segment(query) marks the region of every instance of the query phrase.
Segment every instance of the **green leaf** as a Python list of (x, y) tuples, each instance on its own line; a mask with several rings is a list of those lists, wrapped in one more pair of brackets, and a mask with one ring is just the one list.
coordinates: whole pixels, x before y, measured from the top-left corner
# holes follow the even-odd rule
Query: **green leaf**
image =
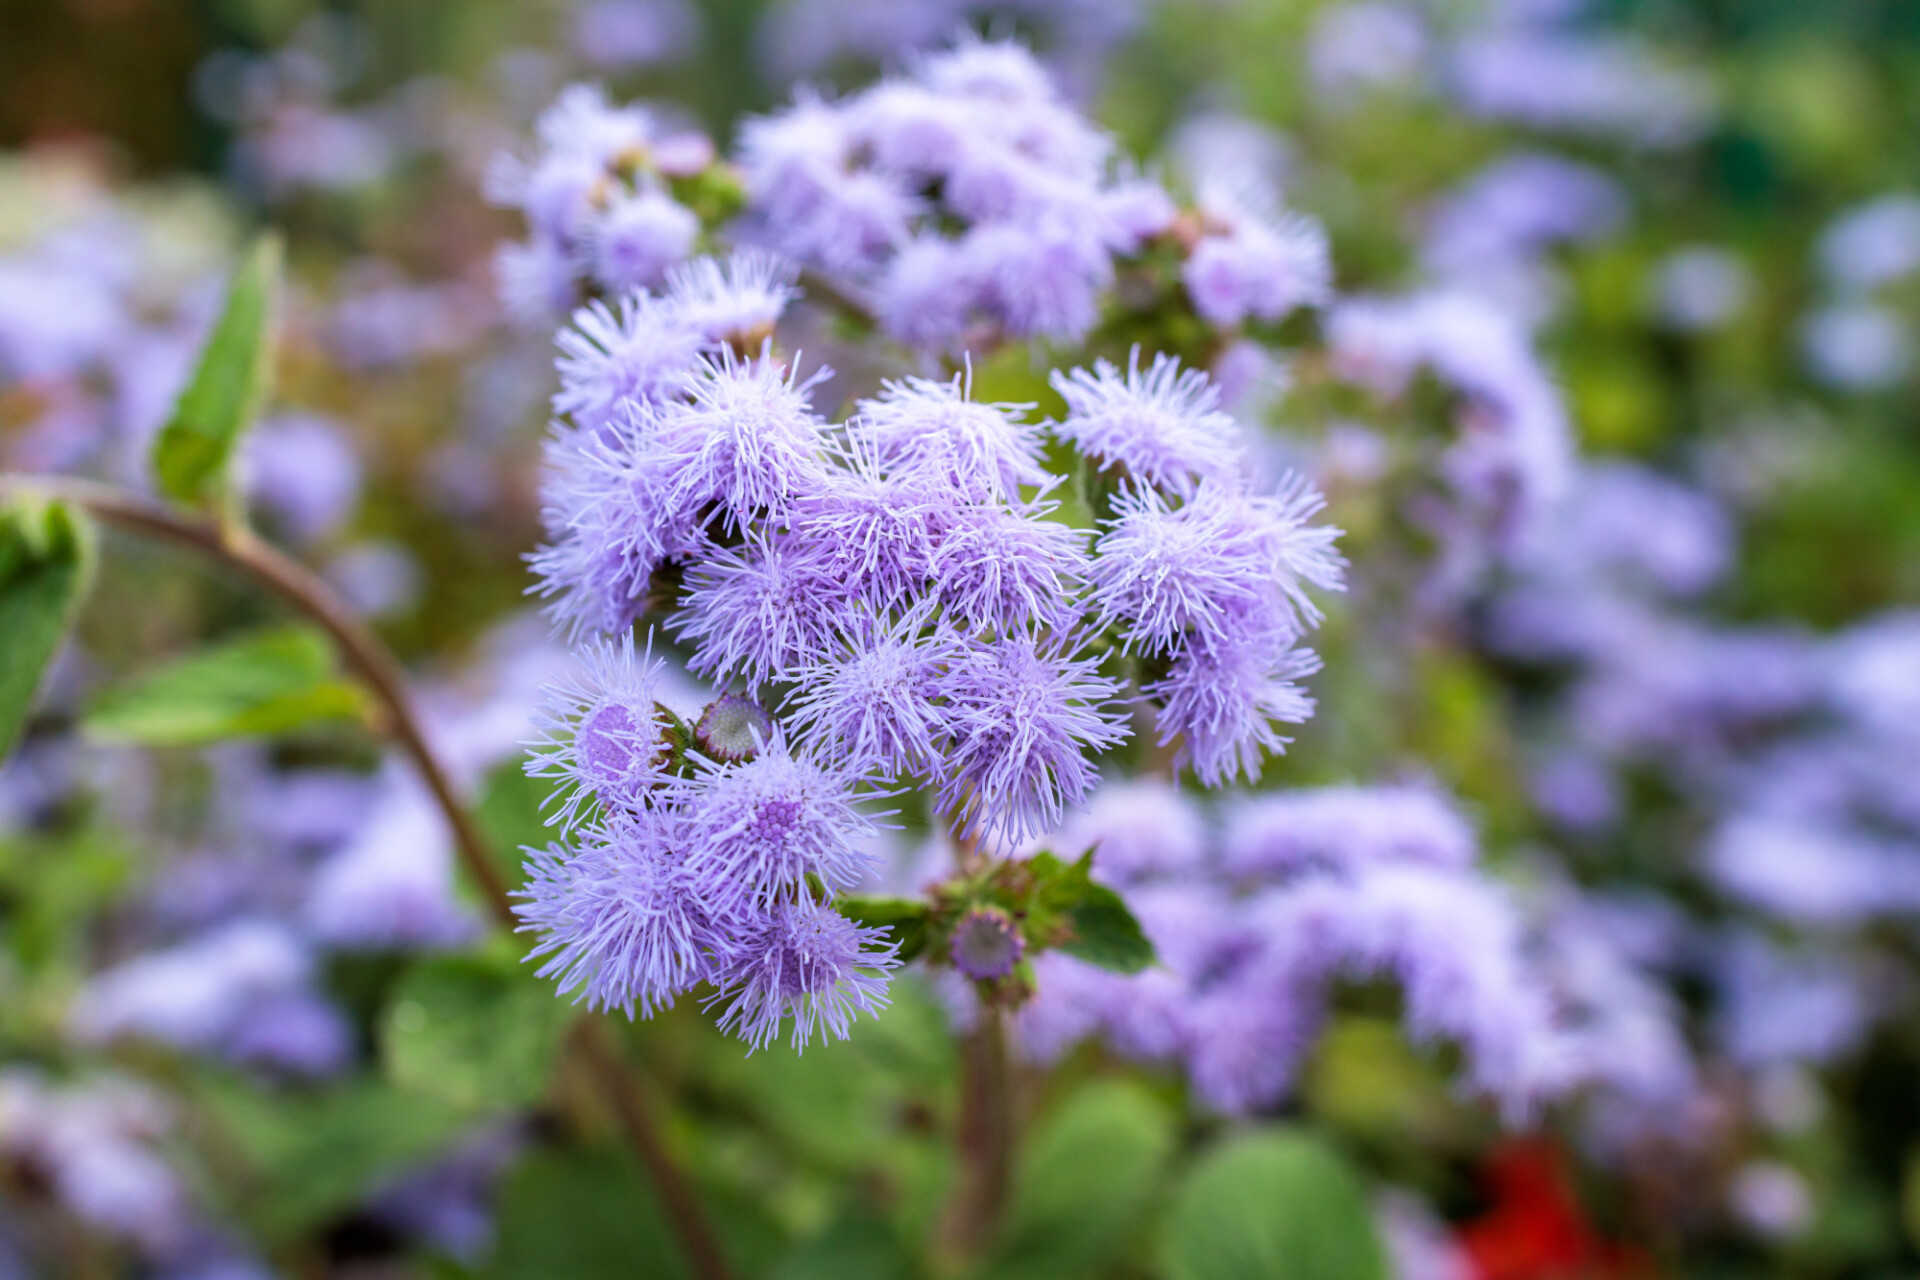
[(1155, 963), (1156, 953), (1137, 920), (1117, 893), (1105, 886), (1090, 882), (1066, 912), (1074, 929), (1073, 937), (1060, 946), (1060, 950), (1105, 969), (1126, 974), (1138, 973)]
[(39, 503), (21, 499), (0, 512), (0, 756), (5, 756), (19, 736), (46, 669), (70, 629), (90, 582), (94, 558), (94, 541), (86, 519), (63, 503)]
[(482, 1274), (501, 1280), (680, 1280), (690, 1275), (656, 1198), (627, 1158), (615, 1152), (547, 1150), (533, 1152), (518, 1163), (499, 1194), (494, 1255)]
[(142, 674), (95, 697), (83, 720), (83, 730), (100, 740), (148, 745), (190, 745), (237, 737), (272, 736), (322, 722), (363, 717), (369, 704), (360, 687), (334, 675), (332, 645), (317, 630), (298, 626), (264, 630), (202, 650)]
[(927, 941), (929, 910), (927, 905), (916, 900), (882, 896), (844, 895), (834, 900), (833, 904), (840, 914), (867, 927), (883, 927), (891, 929), (899, 945), (899, 958), (902, 963), (910, 961), (923, 951)]
[(1008, 1219), (999, 1245), (979, 1280), (1065, 1280), (1095, 1274), (1116, 1261), (1139, 1254), (1137, 1238), (1175, 1141), (1173, 1120), (1166, 1108), (1138, 1083), (1101, 1081), (1081, 1090), (1032, 1135), (1021, 1152)]
[(772, 1274), (774, 1280), (914, 1280), (916, 1272), (896, 1232), (881, 1219), (855, 1212), (838, 1220), (822, 1236), (805, 1244), (781, 1263)]
[(1230, 1140), (1202, 1157), (1177, 1193), (1161, 1242), (1160, 1258), (1169, 1280), (1384, 1280), (1386, 1267), (1358, 1176), (1339, 1154), (1310, 1133), (1292, 1128), (1274, 1128)]
[(287, 1240), (352, 1208), (383, 1180), (437, 1156), (471, 1121), (471, 1117), (434, 1099), (376, 1082), (356, 1083), (319, 1093), (270, 1092), (233, 1081), (218, 1081), (200, 1090), (199, 1099), (213, 1125), (222, 1162), (237, 1162), (241, 1176), (235, 1211), (270, 1240)]
[(551, 983), (537, 978), (506, 949), (496, 954), (443, 956), (417, 964), (401, 979), (381, 1020), (381, 1045), (387, 1076), (396, 1084), (465, 1110), (506, 1109), (531, 1104), (544, 1094), (565, 1030), (576, 1014), (572, 1006), (556, 995)]
[(274, 313), (281, 277), (282, 247), (278, 236), (270, 233), (257, 239), (233, 277), (223, 310), (201, 354), (198, 366), (153, 445), (152, 465), (161, 490), (177, 502), (191, 506), (216, 507), (227, 497), (230, 463), (238, 443), (266, 395), (272, 362)]
[(558, 837), (558, 829), (546, 824), (543, 808), (554, 786), (550, 779), (528, 776), (519, 756), (501, 763), (486, 775), (474, 815), (498, 869), (510, 885), (518, 886), (525, 878), (522, 847), (543, 848)]

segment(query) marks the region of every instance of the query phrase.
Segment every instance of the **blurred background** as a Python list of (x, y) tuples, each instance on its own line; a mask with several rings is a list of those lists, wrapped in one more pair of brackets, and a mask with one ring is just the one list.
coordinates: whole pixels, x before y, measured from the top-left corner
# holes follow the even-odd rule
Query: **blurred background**
[[(786, 104), (801, 84), (848, 91), (969, 29), (1028, 40), (1079, 104), (1153, 174), (1251, 173), (1327, 227), (1341, 307), (1304, 326), (1252, 409), (1274, 453), (1326, 489), (1355, 584), (1328, 619), (1319, 712), (1263, 787), (1422, 778), (1450, 792), (1540, 930), (1539, 955), (1613, 1049), (1611, 1075), (1578, 1102), (1514, 1124), (1448, 1091), (1449, 1058), (1410, 1045), (1380, 991), (1347, 992), (1273, 1117), (1310, 1127), (1354, 1172), (1393, 1274), (1415, 1277), (1906, 1276), (1920, 1273), (1920, 59), (1920, 6), (1905, 0), (572, 0), (0, 0), (0, 462), (134, 483), (248, 236), (269, 224), (287, 235), (290, 291), (277, 394), (247, 456), (248, 497), (263, 526), (362, 608), (420, 675), (433, 729), (502, 848), (541, 841), (537, 790), (518, 773), (528, 709), (565, 656), (525, 597), (552, 380), (551, 327), (501, 306), (494, 255), (521, 227), (481, 195), (494, 154), (530, 151), (537, 116), (566, 84), (589, 79), (729, 146), (742, 119)], [(275, 616), (247, 591), (171, 554), (117, 541), (38, 720), (0, 788), (0, 1275), (681, 1275), (656, 1210), (553, 1045), (564, 1007), (484, 945), (433, 813), (350, 723), (235, 744), (100, 697), (200, 638), (252, 634)], [(955, 1074), (938, 994), (907, 982), (893, 1012), (845, 1046), (744, 1058), (686, 1008), (633, 1033), (677, 1099), (672, 1122), (748, 1276), (918, 1275), (887, 1242), (935, 1213)], [(1170, 1169), (1231, 1130), (1174, 1075), (1088, 1041), (1029, 1077), (1031, 1248), (994, 1274), (1145, 1277), (1165, 1272), (1126, 1232), (1174, 1196), (1172, 1173), (1143, 1173), (1122, 1192), (1074, 1180), (1090, 1162)], [(1523, 361), (1578, 452), (1525, 554), (1481, 564), (1436, 514), (1435, 442), (1486, 366)], [(1397, 388), (1367, 378), (1387, 339), (1364, 303), (1444, 298), (1462, 349)], [(981, 372), (1002, 399), (1047, 394), (1016, 358)], [(521, 1059), (473, 1047), (526, 1040)]]

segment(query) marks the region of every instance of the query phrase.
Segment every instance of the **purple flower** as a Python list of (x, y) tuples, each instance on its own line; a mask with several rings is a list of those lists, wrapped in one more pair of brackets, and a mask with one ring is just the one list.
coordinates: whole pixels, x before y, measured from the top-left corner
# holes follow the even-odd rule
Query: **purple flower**
[(674, 837), (686, 849), (687, 869), (703, 902), (718, 915), (749, 905), (762, 908), (805, 891), (808, 877), (815, 876), (831, 890), (851, 888), (870, 870), (870, 856), (863, 843), (874, 825), (856, 806), (849, 776), (790, 753), (784, 740), (775, 739), (748, 762), (705, 766), (678, 797), (680, 821)]
[(796, 541), (805, 547), (822, 573), (841, 585), (849, 598), (858, 598), (875, 612), (883, 612), (920, 593), (932, 572), (938, 532), (952, 522), (961, 498), (951, 488), (911, 475), (888, 475), (869, 437), (856, 427), (840, 441), (832, 456), (837, 463), (812, 492), (797, 496), (789, 516)]
[(1122, 887), (1159, 876), (1187, 876), (1200, 870), (1207, 853), (1206, 824), (1197, 806), (1176, 786), (1160, 779), (1144, 779), (1104, 785), (1088, 802), (1085, 812), (1068, 819), (1061, 829), (1047, 837), (1047, 846), (1062, 857), (1071, 858), (1090, 849), (1096, 876)]
[(1456, 868), (1471, 866), (1478, 849), (1473, 830), (1435, 789), (1420, 785), (1343, 786), (1274, 792), (1247, 799), (1232, 809), (1223, 834), (1221, 865), (1228, 874), (1241, 878), (1294, 876), (1310, 870), (1346, 871), (1386, 862), (1416, 862)]
[(898, 966), (895, 946), (885, 943), (886, 929), (860, 927), (826, 906), (809, 902), (775, 904), (712, 976), (719, 993), (708, 1000), (708, 1008), (725, 1003), (717, 1025), (747, 1041), (755, 1049), (767, 1047), (779, 1037), (783, 1020), (792, 1018), (791, 1045), (800, 1051), (817, 1032), (844, 1040), (848, 1037), (854, 1017), (863, 1012), (874, 1015), (887, 1004), (888, 971)]
[(337, 530), (351, 512), (360, 490), (362, 467), (336, 422), (315, 414), (285, 414), (262, 423), (245, 437), (242, 460), (249, 496), (272, 510), (290, 535), (304, 542), (321, 540)]
[(835, 634), (851, 607), (846, 588), (811, 545), (789, 535), (751, 535), (743, 546), (716, 551), (689, 568), (681, 607), (667, 625), (675, 634), (695, 647), (690, 669), (722, 682), (737, 675), (753, 688), (824, 658)]
[(1108, 702), (1118, 690), (1113, 681), (1097, 675), (1098, 658), (1075, 659), (1064, 656), (1059, 645), (1016, 634), (974, 648), (950, 668), (947, 685), (950, 744), (936, 765), (938, 810), (961, 820), (972, 835), (997, 835), (1012, 844), (1050, 829), (1059, 822), (1064, 804), (1080, 804), (1099, 776), (1084, 752), (1103, 751), (1128, 736), (1122, 714)]
[(701, 229), (698, 216), (660, 190), (644, 190), (617, 198), (583, 227), (580, 237), (584, 264), (598, 286), (614, 294), (659, 285), (669, 268), (689, 258)]
[(1054, 429), (1092, 460), (1182, 497), (1189, 497), (1200, 479), (1232, 480), (1241, 466), (1241, 444), (1237, 424), (1219, 408), (1219, 395), (1201, 370), (1181, 370), (1177, 358), (1157, 354), (1150, 369), (1142, 376), (1137, 345), (1124, 375), (1109, 361), (1099, 360), (1091, 373), (1084, 369), (1051, 374), (1050, 383), (1067, 402), (1069, 413)]
[(1012, 918), (1001, 908), (989, 906), (970, 910), (954, 929), (950, 953), (952, 964), (965, 976), (978, 980), (995, 980), (1011, 974), (1024, 955), (1025, 943)]
[(524, 902), (516, 906), (522, 929), (542, 935), (528, 958), (544, 958), (538, 976), (557, 978), (560, 995), (570, 994), (595, 1009), (618, 1009), (648, 1017), (708, 975), (710, 955), (725, 948), (725, 937), (714, 930), (679, 848), (684, 842), (675, 823), (660, 811), (615, 814), (603, 824), (582, 832), (580, 844), (529, 851)]
[(1300, 215), (1267, 209), (1267, 200), (1252, 193), (1232, 190), (1216, 184), (1200, 192), (1200, 210), (1208, 228), (1218, 230), (1206, 235), (1195, 246), (1183, 270), (1183, 282), (1196, 311), (1208, 322), (1227, 328), (1252, 318), (1272, 324), (1299, 307), (1323, 305), (1332, 295), (1332, 273), (1326, 236), (1317, 223)]
[(509, 317), (523, 330), (542, 330), (577, 304), (579, 297), (572, 273), (572, 263), (565, 249), (545, 239), (523, 243), (513, 242), (501, 245), (494, 255), (493, 266), (502, 303)]
[(861, 401), (858, 407), (860, 428), (872, 443), (880, 463), (892, 474), (902, 474), (953, 487), (971, 501), (1013, 500), (1023, 487), (1045, 486), (1052, 479), (1040, 463), (1040, 432), (1023, 419), (1032, 405), (972, 403), (968, 375), (956, 375), (946, 383), (912, 377), (886, 383), (879, 398)]
[(663, 661), (637, 654), (630, 632), (617, 645), (604, 641), (591, 642), (582, 650), (583, 674), (566, 676), (546, 689), (543, 707), (533, 722), (540, 732), (525, 766), (528, 775), (555, 779), (558, 784), (546, 803), (559, 805), (546, 821), (568, 831), (597, 804), (604, 809), (634, 810), (642, 806), (649, 792), (665, 782), (665, 723), (656, 700)]
[(964, 642), (945, 622), (930, 623), (925, 609), (921, 608), (888, 629), (865, 623), (843, 633), (829, 659), (799, 673), (798, 687), (790, 699), (790, 723), (794, 732), (856, 773), (872, 771), (889, 779), (929, 771), (944, 734), (947, 714), (939, 704), (947, 669), (962, 655)]
[(743, 249), (722, 260), (705, 257), (668, 269), (665, 299), (677, 322), (713, 343), (726, 343), (742, 353), (758, 350), (798, 291), (792, 286), (796, 274), (791, 265), (767, 253)]
[(812, 411), (808, 395), (831, 371), (822, 369), (803, 381), (794, 370), (772, 360), (769, 346), (758, 360), (739, 360), (728, 349), (701, 364), (685, 401), (674, 401), (649, 409), (636, 429), (659, 444), (675, 505), (685, 511), (713, 503), (728, 530), (743, 528), (758, 512), (782, 512), (790, 495), (819, 481), (824, 424)]
[(700, 331), (687, 323), (677, 309), (638, 292), (622, 299), (616, 311), (597, 299), (574, 313), (572, 326), (561, 330), (555, 340), (561, 354), (556, 363), (562, 388), (554, 397), (554, 412), (569, 415), (577, 428), (597, 431), (614, 421), (622, 408), (663, 403), (684, 393), (690, 387), (699, 359), (709, 345)]
[(890, 263), (875, 289), (874, 308), (884, 332), (896, 340), (919, 351), (948, 352), (960, 349), (979, 308), (983, 288), (975, 264), (961, 244), (936, 235), (922, 234), (901, 249)]
[(1071, 628), (1081, 615), (1080, 595), (1089, 566), (1085, 532), (1048, 518), (1052, 506), (1011, 507), (980, 505), (957, 510), (943, 529), (930, 567), (940, 600), (952, 615), (969, 626), (1007, 633), (1038, 625), (1062, 632)]
[(306, 904), (306, 918), (313, 935), (330, 946), (347, 949), (445, 948), (469, 941), (478, 931), (479, 922), (456, 895), (452, 850), (442, 813), (419, 784), (395, 779), (387, 784), (386, 793), (373, 805), (360, 832), (316, 870)]
[(1174, 660), (1167, 676), (1146, 686), (1145, 693), (1160, 703), (1158, 741), (1162, 747), (1177, 742), (1176, 764), (1191, 767), (1206, 786), (1222, 786), (1240, 775), (1257, 779), (1266, 755), (1280, 753), (1291, 740), (1278, 734), (1275, 723), (1301, 724), (1313, 714), (1314, 700), (1294, 682), (1320, 669), (1320, 659), (1312, 651), (1293, 647), (1289, 635), (1271, 633), (1265, 636), (1215, 641), (1190, 647)]

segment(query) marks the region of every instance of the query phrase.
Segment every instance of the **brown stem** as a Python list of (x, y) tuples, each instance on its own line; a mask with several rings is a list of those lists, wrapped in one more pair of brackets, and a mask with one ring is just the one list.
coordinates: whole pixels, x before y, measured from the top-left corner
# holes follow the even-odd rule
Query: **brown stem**
[[(152, 499), (82, 479), (0, 473), (0, 501), (24, 493), (71, 502), (105, 523), (195, 550), (251, 576), (331, 635), (347, 662), (380, 700), (390, 729), (425, 780), (453, 832), (459, 860), (480, 889), (496, 922), (511, 932), (518, 924), (508, 887), (488, 853), (487, 844), (434, 753), (406, 693), (405, 674), (397, 659), (325, 581), (245, 528), (184, 515)], [(588, 1023), (580, 1034), (593, 1074), (666, 1204), (682, 1247), (698, 1280), (729, 1280), (730, 1272), (701, 1208), (667, 1152), (646, 1095), (600, 1024)]]
[(1008, 1198), (1013, 1154), (1012, 1098), (1003, 1011), (984, 1004), (979, 1011), (979, 1021), (962, 1044), (960, 1111), (957, 1142), (961, 1165), (961, 1184), (948, 1221), (948, 1243), (961, 1262), (977, 1261), (994, 1242)]

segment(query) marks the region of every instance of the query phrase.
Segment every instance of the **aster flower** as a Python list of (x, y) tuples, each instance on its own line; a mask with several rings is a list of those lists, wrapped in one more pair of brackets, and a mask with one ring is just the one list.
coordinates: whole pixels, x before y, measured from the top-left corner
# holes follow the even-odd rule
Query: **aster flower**
[(1099, 360), (1091, 373), (1084, 369), (1052, 373), (1050, 383), (1067, 402), (1069, 413), (1053, 429), (1089, 458), (1182, 497), (1190, 497), (1200, 479), (1231, 480), (1242, 465), (1239, 431), (1232, 418), (1219, 409), (1220, 397), (1201, 370), (1181, 370), (1177, 359), (1160, 353), (1143, 376), (1139, 368), (1140, 349), (1134, 347), (1124, 376), (1109, 361)]
[(596, 1009), (618, 1009), (648, 1017), (706, 976), (713, 956), (726, 949), (727, 936), (715, 930), (700, 903), (698, 888), (673, 846), (678, 843), (671, 819), (656, 811), (622, 812), (580, 834), (580, 844), (528, 851), (527, 881), (516, 909), (523, 931), (541, 935), (529, 958), (543, 959), (538, 976), (557, 979), (559, 992)]
[(895, 946), (885, 944), (886, 929), (861, 927), (826, 906), (808, 902), (775, 904), (711, 976), (718, 993), (707, 1001), (708, 1008), (724, 1004), (717, 1025), (747, 1041), (755, 1049), (766, 1047), (779, 1038), (783, 1021), (792, 1018), (790, 1043), (799, 1051), (818, 1033), (845, 1040), (858, 1013), (876, 1014), (887, 1005), (888, 972), (899, 965)]
[(562, 385), (553, 402), (554, 412), (568, 415), (577, 427), (591, 431), (610, 424), (622, 408), (661, 403), (684, 393), (691, 384), (701, 356), (708, 348), (703, 334), (674, 309), (643, 293), (624, 296), (615, 310), (597, 299), (574, 313), (572, 325), (561, 330), (554, 340), (561, 353), (555, 364)]
[(792, 367), (773, 362), (769, 344), (757, 360), (739, 360), (727, 349), (701, 363), (685, 399), (648, 409), (639, 431), (655, 440), (663, 454), (676, 505), (686, 510), (712, 503), (727, 529), (743, 528), (758, 512), (781, 512), (791, 494), (818, 481), (824, 424), (812, 411), (809, 398), (812, 388), (831, 374), (825, 367), (802, 381)]
[(952, 522), (961, 500), (953, 489), (911, 474), (889, 474), (879, 460), (877, 448), (856, 419), (830, 453), (835, 464), (811, 491), (797, 496), (788, 515), (794, 538), (808, 549), (823, 573), (842, 585), (849, 598), (856, 598), (878, 614), (921, 592), (931, 574), (939, 532)]
[(955, 513), (942, 531), (930, 568), (942, 603), (953, 615), (970, 626), (1008, 633), (1037, 625), (1065, 631), (1080, 618), (1079, 600), (1089, 566), (1085, 532), (1045, 517), (1054, 509), (1049, 504), (1018, 507), (982, 505), (964, 508)]
[(617, 645), (606, 641), (588, 642), (581, 654), (584, 671), (549, 684), (534, 723), (539, 733), (524, 769), (531, 776), (555, 779), (559, 785), (549, 795), (546, 805), (558, 805), (546, 821), (568, 832), (596, 802), (603, 809), (633, 810), (641, 807), (649, 791), (665, 782), (666, 723), (656, 699), (663, 661), (637, 654), (630, 632)]
[(1346, 870), (1386, 862), (1413, 862), (1459, 868), (1472, 864), (1478, 848), (1471, 828), (1438, 792), (1424, 785), (1326, 787), (1268, 793), (1247, 799), (1230, 809), (1221, 844), (1221, 868), (1235, 877), (1284, 877), (1311, 869)]
[(1055, 826), (1065, 804), (1079, 804), (1097, 783), (1098, 774), (1084, 752), (1105, 750), (1128, 736), (1122, 716), (1109, 702), (1118, 689), (1114, 682), (1096, 674), (1098, 660), (1063, 657), (1061, 644), (1016, 634), (979, 646), (951, 667), (946, 686), (951, 742), (936, 766), (938, 810), (959, 820), (974, 835), (998, 835), (1013, 844)]
[(1166, 676), (1145, 686), (1145, 694), (1159, 703), (1159, 744), (1165, 746), (1178, 742), (1176, 764), (1191, 767), (1206, 786), (1221, 786), (1242, 775), (1257, 778), (1266, 755), (1280, 753), (1291, 740), (1278, 733), (1274, 724), (1301, 724), (1312, 716), (1315, 701), (1295, 682), (1320, 669), (1320, 660), (1312, 651), (1294, 647), (1285, 633), (1210, 642), (1189, 648), (1176, 658)]
[(855, 804), (849, 776), (792, 754), (779, 736), (747, 762), (704, 766), (679, 797), (681, 821), (675, 833), (686, 853), (687, 868), (701, 897), (717, 915), (750, 906), (761, 908), (803, 892), (811, 875), (833, 890), (851, 888), (869, 870), (870, 856), (862, 842), (874, 826)]
[(830, 658), (799, 673), (798, 686), (789, 701), (789, 722), (794, 732), (856, 773), (874, 772), (889, 779), (927, 771), (944, 734), (947, 715), (939, 703), (946, 670), (961, 655), (965, 642), (943, 621), (930, 621), (928, 610), (922, 607), (885, 629), (869, 622), (842, 633)]
[(835, 633), (852, 604), (845, 587), (813, 545), (788, 535), (753, 534), (742, 547), (717, 550), (689, 568), (679, 611), (667, 622), (671, 631), (695, 646), (690, 669), (721, 681), (737, 676), (756, 687), (824, 657)]
[(584, 267), (600, 287), (615, 294), (659, 285), (669, 268), (689, 258), (701, 229), (698, 216), (662, 191), (646, 189), (617, 197), (603, 210), (591, 217), (580, 231), (580, 252)]
[(859, 402), (860, 428), (874, 447), (879, 461), (890, 471), (953, 486), (972, 501), (1017, 498), (1023, 486), (1044, 486), (1053, 479), (1040, 464), (1040, 433), (1023, 419), (1031, 404), (983, 404), (970, 401), (970, 375), (957, 374), (946, 383), (913, 377), (885, 383), (880, 397)]
[(1332, 273), (1325, 233), (1317, 223), (1300, 215), (1273, 210), (1266, 194), (1214, 184), (1200, 192), (1200, 209), (1207, 226), (1218, 233), (1203, 236), (1192, 251), (1183, 270), (1183, 282), (1196, 311), (1209, 322), (1223, 327), (1237, 325), (1251, 318), (1270, 323), (1279, 321), (1298, 307), (1323, 305), (1331, 296)]

